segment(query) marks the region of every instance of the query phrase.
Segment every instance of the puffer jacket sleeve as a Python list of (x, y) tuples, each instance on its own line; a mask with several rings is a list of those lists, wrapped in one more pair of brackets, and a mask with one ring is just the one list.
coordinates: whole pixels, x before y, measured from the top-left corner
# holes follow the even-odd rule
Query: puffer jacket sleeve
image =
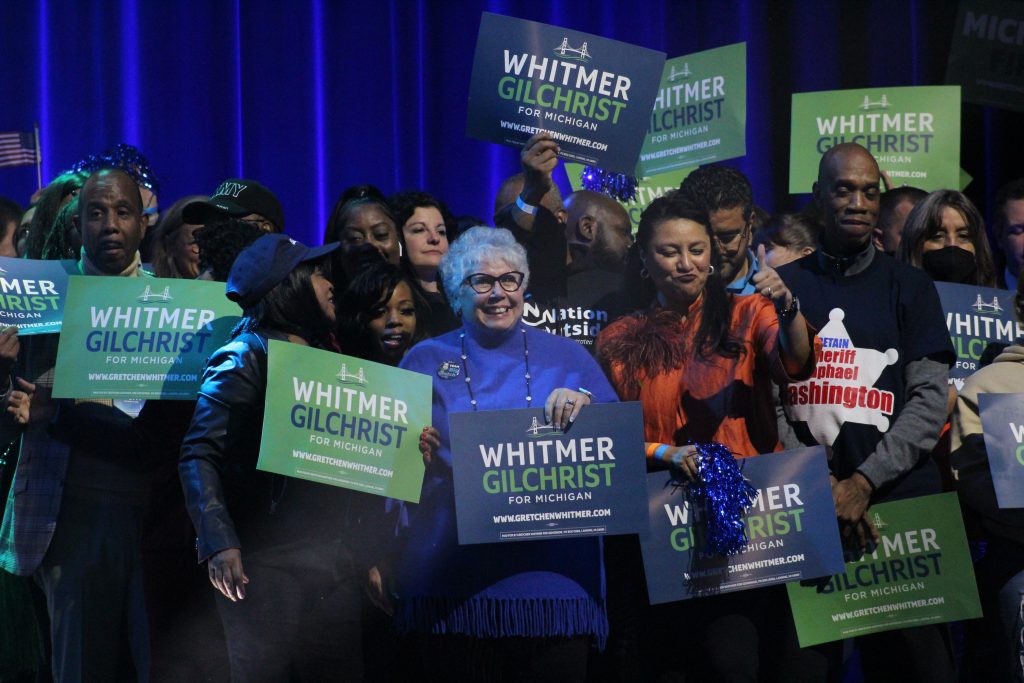
[(198, 537), (197, 548), (200, 562), (226, 548), (240, 548), (241, 544), (226, 502), (223, 479), (228, 459), (244, 436), (242, 432), (248, 420), (238, 418), (251, 411), (253, 406), (262, 404), (266, 379), (266, 343), (262, 338), (249, 334), (230, 342), (213, 354), (207, 364), (190, 427), (182, 443), (179, 465), (179, 473), (184, 491), (186, 504)]

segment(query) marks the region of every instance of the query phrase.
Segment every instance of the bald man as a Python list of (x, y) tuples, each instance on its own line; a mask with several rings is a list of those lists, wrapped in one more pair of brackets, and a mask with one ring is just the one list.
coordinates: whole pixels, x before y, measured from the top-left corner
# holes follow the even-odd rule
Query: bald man
[[(822, 158), (813, 194), (825, 221), (818, 251), (777, 270), (798, 300), (801, 310), (824, 344), (815, 378), (783, 387), (782, 398), (787, 416), (804, 444), (830, 447), (834, 500), (844, 539), (856, 545), (877, 532), (867, 523), (870, 504), (941, 492), (939, 470), (930, 455), (945, 422), (948, 368), (955, 358), (935, 287), (925, 272), (908, 266), (877, 250), (872, 239), (879, 213), (880, 175), (876, 161), (866, 149), (853, 143), (832, 147)], [(955, 673), (945, 626), (928, 626), (859, 639), (866, 681), (907, 680), (955, 681)]]
[[(115, 433), (129, 417), (108, 403), (50, 400), (59, 334), (28, 337), (20, 350), (20, 367), (36, 388), (27, 420), (7, 414), (5, 428), (23, 428), (21, 449), (0, 533), (0, 567), (14, 574), (33, 577), (45, 593), (51, 629), (53, 676), (58, 681), (98, 681), (147, 680), (149, 671), (148, 627), (143, 598), (140, 537), (141, 519), (149, 489), (148, 469), (136, 459), (122, 460), (107, 453), (98, 455), (82, 450), (76, 432), (54, 438), (50, 417), (89, 406), (97, 429)], [(140, 267), (138, 248), (145, 231), (146, 217), (138, 186), (125, 172), (116, 169), (95, 171), (82, 188), (75, 223), (84, 239), (79, 270), (84, 275), (149, 277)], [(9, 384), (10, 371), (19, 349), (0, 342), (0, 381), (8, 384), (4, 404), (13, 391), (27, 388), (21, 379), (16, 387)], [(0, 339), (10, 341), (5, 330)]]
[(577, 272), (594, 269), (615, 273), (622, 273), (628, 249), (632, 244), (632, 228), (628, 213), (622, 205), (608, 196), (588, 190), (580, 190), (571, 194), (565, 204), (567, 213), (566, 230), (566, 240), (568, 248), (567, 260), (571, 268)]
[(632, 242), (630, 221), (625, 208), (604, 195), (587, 191), (574, 192), (563, 205), (561, 195), (551, 177), (558, 160), (558, 144), (548, 133), (537, 133), (526, 142), (520, 156), (522, 172), (511, 177), (502, 184), (495, 201), (495, 225), (509, 229), (526, 249), (531, 273), (530, 287), (524, 305), (524, 323), (573, 339), (593, 352), (595, 338), (606, 324), (621, 312), (619, 291), (626, 252)]

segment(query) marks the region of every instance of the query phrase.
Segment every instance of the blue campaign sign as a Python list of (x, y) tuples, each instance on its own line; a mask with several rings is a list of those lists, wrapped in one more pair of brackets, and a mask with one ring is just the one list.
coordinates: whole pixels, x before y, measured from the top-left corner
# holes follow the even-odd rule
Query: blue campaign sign
[(959, 390), (965, 379), (978, 369), (978, 362), (985, 348), (992, 342), (1010, 344), (1024, 333), (1024, 326), (1016, 320), (1014, 315), (1013, 292), (970, 285), (936, 282), (936, 288), (939, 294), (947, 325), (957, 357), (956, 365), (949, 370), (949, 382)]
[(744, 518), (748, 542), (746, 549), (735, 555), (726, 557), (702, 551), (703, 511), (691, 503), (684, 480), (668, 471), (651, 473), (647, 477), (651, 534), (640, 540), (650, 602), (657, 604), (831, 575), (843, 570), (844, 563), (824, 448), (819, 446), (745, 458), (739, 461), (744, 475), (758, 491), (753, 505)]
[(18, 326), (20, 335), (28, 335), (60, 332), (69, 274), (78, 274), (76, 261), (70, 260), (34, 260), (0, 257), (0, 327)]
[(979, 394), (978, 399), (985, 446), (999, 508), (1024, 508), (1024, 393), (1007, 394)]
[(644, 443), (641, 406), (635, 403), (594, 404), (583, 408), (575, 422), (564, 432), (544, 423), (543, 408), (455, 413), (449, 415), (457, 523), (460, 544), (487, 543), (645, 532), (647, 527)]
[(633, 175), (645, 137), (666, 56), (661, 52), (574, 30), (483, 12), (472, 71), (467, 121), (468, 137), (520, 147), (536, 132), (547, 131), (557, 139), (562, 159)]

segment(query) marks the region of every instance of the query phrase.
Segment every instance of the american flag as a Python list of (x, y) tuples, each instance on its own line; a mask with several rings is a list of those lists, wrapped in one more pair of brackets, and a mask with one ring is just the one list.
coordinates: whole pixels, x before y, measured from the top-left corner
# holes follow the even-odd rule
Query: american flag
[(0, 167), (12, 167), (36, 164), (35, 136), (33, 132), (0, 132)]

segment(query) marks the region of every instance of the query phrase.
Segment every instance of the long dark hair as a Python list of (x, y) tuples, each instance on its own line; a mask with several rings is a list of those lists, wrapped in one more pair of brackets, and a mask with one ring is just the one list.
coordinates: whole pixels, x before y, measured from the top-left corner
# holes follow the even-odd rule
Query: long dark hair
[(412, 346), (427, 337), (430, 314), (429, 307), (412, 280), (397, 267), (385, 262), (378, 262), (370, 265), (356, 276), (349, 284), (340, 300), (338, 315), (340, 325), (341, 343), (345, 353), (369, 360), (376, 360), (368, 326), (378, 305), (389, 300), (400, 283), (404, 282), (409, 286), (416, 314), (416, 329), (411, 341)]
[(907, 217), (903, 230), (900, 245), (896, 253), (897, 259), (905, 262), (919, 269), (923, 269), (923, 250), (924, 244), (934, 231), (942, 225), (944, 208), (952, 208), (963, 216), (973, 245), (976, 267), (971, 284), (995, 288), (995, 269), (994, 262), (988, 242), (983, 218), (978, 210), (966, 196), (956, 190), (940, 190), (931, 193), (915, 205)]
[[(70, 195), (77, 195), (87, 180), (88, 174), (73, 172), (59, 175), (42, 191), (36, 204), (36, 210), (30, 222), (27, 250), (28, 257), (32, 259), (42, 259), (47, 242), (63, 244), (65, 234), (63, 225), (54, 227), (63, 200)], [(55, 229), (59, 234), (50, 236)], [(61, 251), (58, 245), (57, 251)]]
[(185, 208), (190, 202), (207, 199), (201, 195), (189, 195), (178, 200), (166, 211), (162, 213), (151, 237), (151, 261), (154, 273), (159, 277), (170, 278), (182, 278), (187, 277), (179, 268), (175, 255), (175, 241), (185, 224), (183, 214)]
[(630, 306), (637, 308), (649, 308), (656, 299), (657, 290), (653, 282), (645, 274), (641, 257), (646, 251), (658, 225), (666, 220), (685, 219), (701, 225), (708, 236), (711, 252), (711, 264), (716, 270), (708, 276), (704, 286), (700, 323), (694, 339), (697, 355), (709, 356), (715, 354), (732, 358), (738, 356), (743, 350), (743, 345), (729, 334), (732, 304), (732, 298), (727, 292), (719, 274), (721, 257), (712, 233), (706, 211), (677, 190), (669, 192), (653, 201), (642, 214), (634, 244), (629, 251), (624, 279), (625, 295)]
[(323, 349), (333, 348), (331, 340), (331, 325), (320, 308), (312, 282), (313, 273), (318, 269), (329, 278), (330, 260), (325, 257), (314, 261), (301, 263), (280, 283), (264, 296), (260, 302), (245, 310), (241, 319), (232, 332), (231, 339), (245, 332), (253, 332), (263, 329), (294, 335), (303, 339), (311, 346)]

